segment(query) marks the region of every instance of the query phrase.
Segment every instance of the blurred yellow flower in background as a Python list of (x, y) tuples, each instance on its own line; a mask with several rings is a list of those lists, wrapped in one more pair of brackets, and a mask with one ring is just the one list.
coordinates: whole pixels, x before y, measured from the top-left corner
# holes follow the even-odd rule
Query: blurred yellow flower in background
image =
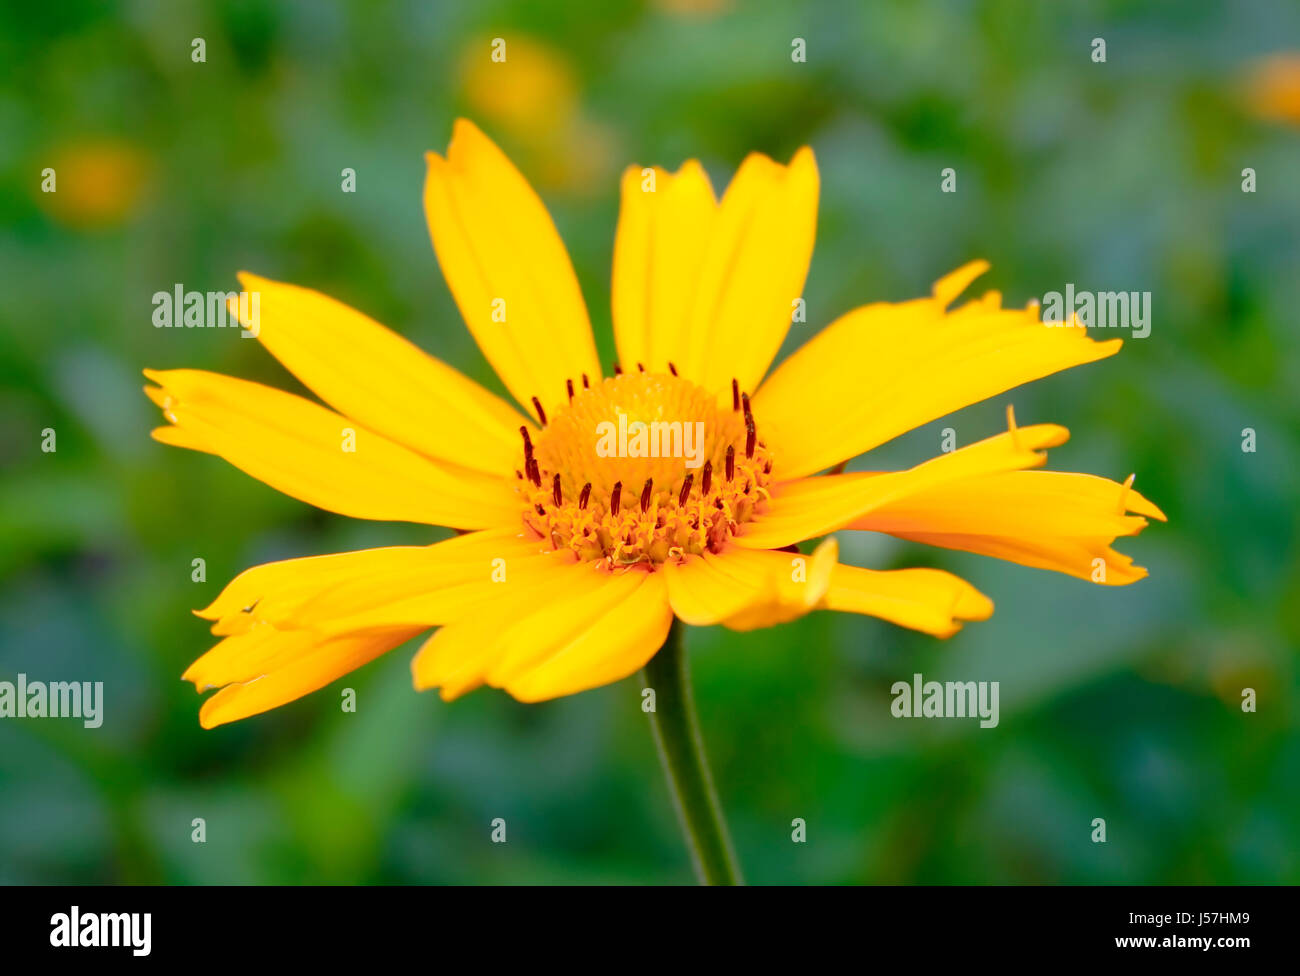
[(603, 176), (613, 172), (615, 156), (612, 136), (606, 129), (583, 115), (578, 96), (578, 84), (574, 71), (563, 53), (536, 39), (514, 34), (501, 38), (480, 38), (465, 47), (460, 62), (460, 82), (463, 95), (473, 114), (490, 120), (523, 150), (539, 185), (570, 190), (594, 190)]
[(1246, 101), (1251, 113), (1266, 120), (1294, 123), (1300, 123), (1300, 52), (1282, 52), (1257, 61), (1249, 72), (1246, 85)]
[(97, 138), (67, 145), (56, 151), (46, 165), (54, 171), (54, 191), (38, 193), (41, 204), (54, 219), (73, 227), (103, 227), (119, 223), (133, 212), (140, 200), (147, 168), (145, 155), (126, 141), (110, 138)]
[(570, 66), (560, 53), (540, 42), (524, 36), (497, 39), (500, 60), (493, 60), (494, 40), (478, 39), (464, 50), (461, 65), (461, 81), (467, 100), (476, 113), (490, 119), (520, 138), (541, 138), (545, 133), (567, 128), (577, 114), (577, 85)]

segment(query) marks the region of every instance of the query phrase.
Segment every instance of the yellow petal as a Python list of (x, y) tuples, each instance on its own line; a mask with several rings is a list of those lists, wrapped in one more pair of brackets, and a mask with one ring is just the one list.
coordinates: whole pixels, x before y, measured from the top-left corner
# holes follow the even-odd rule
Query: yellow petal
[[(681, 345), (665, 358), (673, 359), (682, 375), (713, 391), (726, 392), (734, 376), (743, 391), (754, 390), (770, 365), (790, 327), (796, 300), (801, 297), (813, 249), (820, 179), (812, 151), (806, 147), (798, 151), (786, 167), (757, 152), (746, 158), (726, 191), (711, 226), (694, 283), (685, 332), (673, 340)], [(665, 288), (690, 283), (653, 272), (648, 283), (659, 297)], [(699, 245), (680, 240), (672, 245), (689, 249)]]
[(725, 620), (724, 624), (732, 630), (745, 631), (772, 626), (798, 618), (819, 607), (825, 598), (838, 557), (838, 544), (834, 538), (828, 538), (810, 555), (733, 548), (717, 556), (710, 554), (708, 558), (721, 570), (732, 575), (742, 584), (752, 586), (763, 593), (747, 608)]
[(522, 674), (529, 672), (580, 635), (598, 619), (627, 598), (641, 585), (648, 573), (639, 567), (626, 571), (611, 573), (603, 569), (589, 569), (573, 573), (571, 582), (562, 595), (529, 613), (522, 619), (505, 627), (496, 642), (498, 657), (485, 678), (493, 687), (507, 687)]
[[(593, 564), (578, 561), (570, 551), (539, 552), (537, 542), (490, 546), (491, 555), (461, 563), (427, 568), (403, 580), (393, 573), (374, 580), (354, 580), (325, 591), (298, 610), (291, 622), (327, 635), (395, 626), (427, 626), (450, 623), (489, 607), (511, 606), (510, 617), (552, 596), (552, 591), (560, 588), (571, 574), (593, 570)], [(498, 558), (504, 561), (498, 566), (492, 562)]]
[[(508, 578), (512, 561), (536, 554), (541, 545), (512, 530), (492, 530), (469, 533), (428, 546), (389, 547), (285, 560), (253, 567), (236, 576), (210, 605), (196, 615), (215, 622), (214, 633), (238, 634), (261, 620), (281, 627), (304, 626), (320, 628), (326, 620), (337, 619), (420, 593), (474, 580), (489, 582), (495, 578)], [(398, 621), (402, 623), (440, 623), (441, 619)]]
[(690, 555), (682, 563), (666, 562), (662, 568), (670, 604), (676, 616), (686, 623), (695, 626), (707, 626), (720, 623), (735, 615), (764, 594), (761, 589), (739, 584), (734, 577), (720, 571), (704, 555)]
[[(420, 633), (417, 629), (344, 636), (322, 643), (313, 643), (298, 632), (272, 633), (263, 651), (266, 655), (265, 667), (269, 667), (261, 676), (227, 685), (206, 701), (200, 710), (200, 723), (206, 729), (264, 712), (301, 697), (356, 669)], [(272, 632), (271, 625), (262, 625)], [(227, 638), (228, 642), (242, 638)]]
[(427, 641), (411, 665), (417, 691), (442, 686), (442, 697), (449, 700), (486, 682), (499, 688), (512, 676), (567, 643), (639, 582), (642, 571), (613, 574), (593, 563), (555, 557), (544, 571), (517, 577), (511, 588), (501, 587), (470, 608), (454, 625), (446, 626)]
[(492, 642), (504, 625), (502, 620), (493, 614), (481, 612), (439, 628), (421, 647), (411, 662), (413, 682), (416, 691), (438, 688), (443, 701), (451, 701), (482, 685), (486, 671), (496, 657)]
[(995, 294), (946, 312), (947, 303), (988, 265), (976, 261), (941, 280), (935, 287), (935, 297), (898, 304), (873, 304), (855, 310), (838, 319), (784, 361), (756, 394), (752, 408), (781, 478), (811, 474), (858, 455), (918, 426), (1034, 379), (1115, 354), (1123, 340), (1093, 341), (1082, 327), (1041, 324), (1036, 306), (1025, 310), (1003, 310)]
[[(195, 431), (169, 425), (151, 429), (151, 437), (158, 442), (169, 445), (209, 453), (214, 453), (201, 439)], [(146, 392), (160, 392), (157, 387), (145, 387)]]
[(946, 572), (929, 569), (875, 571), (840, 565), (834, 537), (827, 539), (810, 555), (784, 552), (747, 550), (733, 547), (720, 554), (706, 554), (702, 561), (730, 580), (735, 599), (745, 602), (746, 606), (720, 622), (732, 629), (745, 631), (790, 621), (819, 608), (873, 615), (910, 628), (945, 637), (959, 630), (962, 620), (986, 619), (994, 610), (991, 602), (967, 583)]
[(984, 554), (1111, 585), (1127, 584), (1147, 576), (1145, 569), (1133, 565), (1130, 558), (1110, 548), (1117, 537), (1135, 535), (1147, 525), (1146, 515), (1164, 521), (1164, 514), (1130, 486), (1092, 475), (1059, 472), (1019, 471), (986, 475), (945, 484), (897, 498), (857, 519), (850, 528), (883, 532), (926, 544)]
[(681, 370), (687, 363), (676, 363), (672, 357), (687, 348), (689, 318), (703, 261), (717, 216), (717, 202), (705, 171), (696, 160), (689, 160), (674, 175), (654, 166), (651, 177), (641, 166), (628, 167), (622, 179), (620, 212), (613, 255), (612, 304), (614, 330), (620, 361), (628, 369), (639, 362), (652, 371), (666, 372), (670, 361)]
[(1069, 437), (1066, 428), (1045, 424), (1018, 428), (933, 459), (908, 470), (883, 474), (855, 473), (804, 478), (774, 486), (766, 509), (753, 521), (744, 525), (733, 540), (737, 546), (753, 549), (777, 549), (842, 528), (888, 502), (932, 487), (982, 474), (1039, 466), (1047, 459), (1040, 449), (1059, 445)]
[(249, 626), (226, 636), (192, 663), (182, 675), (182, 679), (193, 683), (199, 692), (222, 687), (233, 682), (247, 682), (265, 674), (279, 663), (302, 655), (320, 642), (307, 631), (284, 631), (250, 616)]
[(521, 702), (537, 702), (575, 693), (617, 681), (639, 671), (657, 652), (666, 638), (673, 618), (662, 573), (637, 573), (641, 578), (635, 589), (592, 623), (576, 637), (557, 649), (538, 664), (511, 678), (504, 689)]
[(522, 701), (536, 701), (568, 694), (621, 679), (641, 667), (662, 644), (672, 618), (662, 574), (638, 568), (615, 574), (580, 563), (561, 583), (539, 598), (481, 607), (476, 614), (440, 629), (422, 648), (411, 665), (417, 689), (441, 687), (443, 697), (449, 700), (485, 682), (503, 688)]
[(833, 570), (824, 603), (826, 609), (857, 613), (875, 616), (906, 627), (946, 638), (961, 629), (963, 620), (986, 620), (993, 612), (993, 603), (968, 583), (947, 572), (922, 568), (881, 571), (838, 565)]
[(457, 120), (446, 158), (429, 152), (424, 204), (433, 245), (450, 289), (476, 342), (514, 397), (536, 417), (530, 398), (536, 396), (553, 416), (567, 401), (566, 379), (578, 383), (584, 372), (595, 382), (600, 371), (588, 316), (569, 257), (544, 204), (505, 155), (472, 122)]
[(255, 322), (250, 314), (249, 303), (229, 302), (231, 310), (302, 383), (344, 415), (421, 454), (495, 475), (509, 472), (519, 461), (521, 416), (504, 401), (369, 317), (319, 292), (241, 272), (239, 279), (244, 291), (259, 298)]
[(186, 434), (169, 442), (221, 456), (244, 472), (289, 495), (323, 509), (358, 518), (403, 521), (468, 528), (518, 524), (519, 503), (508, 480), (435, 463), (334, 412), (302, 398), (254, 383), (203, 371), (183, 370), (145, 370), (145, 375), (159, 386), (164, 416)]
[[(457, 619), (494, 600), (498, 615), (505, 594), (511, 594), (519, 607), (530, 611), (553, 600), (557, 591), (573, 587), (564, 569), (574, 567), (556, 554), (540, 553), (538, 540), (506, 530), (471, 533), (426, 547), (396, 547), (282, 561), (253, 568), (234, 579), (200, 615), (216, 622), (213, 631), (229, 635), (191, 665), (183, 677), (201, 690), (229, 685), (204, 708), (203, 722), (214, 725), (273, 707), (311, 690), (435, 624)], [(525, 564), (547, 560), (545, 570), (530, 573)]]
[[(516, 560), (505, 584), (498, 584), (459, 603), (457, 618), (436, 632), (419, 651), (412, 663), (413, 680), (417, 691), (440, 687), (443, 698), (448, 701), (484, 683), (490, 669), (500, 662), (507, 636), (525, 645), (544, 646), (560, 638), (544, 627), (528, 625), (531, 617), (576, 594), (587, 595), (610, 578), (607, 572), (590, 562), (575, 561), (569, 553), (557, 553), (523, 566)], [(422, 618), (429, 616), (427, 603), (438, 603), (437, 593), (426, 600), (404, 601), (404, 605), (386, 608), (384, 616), (404, 615)], [(586, 604), (581, 600), (573, 602), (574, 627), (591, 618)]]

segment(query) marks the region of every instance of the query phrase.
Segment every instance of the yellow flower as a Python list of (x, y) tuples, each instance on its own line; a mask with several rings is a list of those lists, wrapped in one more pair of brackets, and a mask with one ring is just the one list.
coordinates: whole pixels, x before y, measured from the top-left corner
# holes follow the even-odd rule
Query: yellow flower
[[(365, 316), (317, 292), (244, 274), (243, 288), (260, 293), (259, 340), (329, 407), (251, 382), (195, 370), (146, 371), (149, 394), (171, 424), (153, 431), (159, 441), (219, 455), (247, 473), (298, 499), (345, 516), (449, 526), (463, 533), (444, 542), (294, 559), (246, 570), (200, 613), (222, 640), (184, 674), (200, 689), (220, 688), (201, 709), (202, 725), (212, 727), (292, 701), (434, 627), (412, 663), (416, 689), (439, 688), (447, 700), (486, 683), (530, 702), (578, 692), (632, 675), (656, 653), (674, 620), (750, 630), (823, 609), (869, 614), (941, 637), (992, 613), (991, 601), (957, 576), (934, 569), (873, 570), (840, 564), (833, 537), (805, 555), (794, 546), (838, 530), (870, 530), (1119, 584), (1146, 574), (1109, 546), (1163, 514), (1129, 486), (1089, 475), (1032, 471), (1069, 432), (1051, 424), (1017, 427), (1008, 407), (1009, 430), (901, 472), (818, 474), (929, 421), (1037, 378), (1114, 354), (1121, 340), (1091, 341), (1083, 328), (1044, 327), (1035, 309), (1003, 309), (997, 293), (951, 307), (986, 264), (975, 261), (939, 281), (928, 299), (864, 306), (838, 318), (763, 380), (790, 326), (812, 254), (819, 184), (813, 153), (805, 147), (786, 165), (750, 154), (719, 202), (701, 166), (626, 171), (613, 258), (613, 318), (621, 368), (604, 377), (575, 271), (545, 207), (513, 165), (474, 124), (458, 121), (446, 157), (429, 153), (425, 205), (434, 248), (468, 328), (524, 413)], [(657, 452), (638, 439), (655, 423), (662, 437)]]
[(56, 178), (55, 192), (40, 194), (40, 200), (55, 218), (68, 225), (83, 228), (107, 227), (119, 223), (132, 213), (139, 201), (147, 167), (145, 157), (130, 144), (112, 139), (95, 139), (63, 147), (50, 162)]
[[(460, 85), (466, 102), (474, 115), (491, 123), (500, 132), (507, 133), (528, 159), (534, 181), (543, 186), (562, 188), (571, 193), (588, 192), (603, 181), (614, 157), (611, 134), (603, 126), (585, 117), (580, 107), (577, 82), (563, 53), (539, 40), (520, 34), (499, 39), (504, 46), (498, 50), (488, 38), (476, 38), (465, 46), (460, 62)], [(492, 51), (499, 50), (504, 60), (495, 60)]]
[(506, 43), (504, 60), (493, 60), (491, 41), (478, 37), (465, 47), (460, 66), (460, 78), (465, 97), (474, 112), (499, 124), (515, 135), (537, 141), (544, 140), (557, 130), (567, 131), (578, 111), (577, 87), (569, 66), (559, 52), (541, 42), (525, 36), (515, 35), (501, 40)]
[(1246, 80), (1246, 100), (1249, 108), (1258, 117), (1270, 121), (1300, 123), (1300, 52), (1282, 52), (1254, 62)]

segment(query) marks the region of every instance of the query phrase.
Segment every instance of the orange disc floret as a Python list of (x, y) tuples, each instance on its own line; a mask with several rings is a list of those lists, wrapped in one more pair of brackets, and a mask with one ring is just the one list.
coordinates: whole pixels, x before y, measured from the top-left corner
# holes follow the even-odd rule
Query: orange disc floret
[(718, 552), (741, 524), (751, 520), (767, 499), (772, 465), (766, 445), (760, 440), (747, 393), (743, 396), (734, 382), (729, 407), (700, 387), (677, 376), (670, 366), (670, 372), (621, 373), (592, 385), (584, 376), (581, 389), (570, 383), (570, 401), (558, 415), (549, 419), (534, 443), (526, 427), (521, 427), (523, 458), (516, 474), (525, 523), (558, 549), (569, 549), (583, 560), (604, 561), (609, 568), (644, 563), (654, 565), (707, 551)]

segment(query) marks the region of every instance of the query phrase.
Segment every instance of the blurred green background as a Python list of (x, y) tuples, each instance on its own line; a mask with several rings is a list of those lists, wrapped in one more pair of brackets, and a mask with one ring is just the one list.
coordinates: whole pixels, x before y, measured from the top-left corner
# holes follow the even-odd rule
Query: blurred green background
[[(751, 882), (1300, 882), (1297, 480), (1300, 469), (1300, 125), (1269, 114), (1250, 79), (1260, 58), (1300, 43), (1300, 8), (1293, 2), (639, 2), (59, 2), (13, 2), (0, 7), (0, 465), (0, 678), (105, 681), (106, 721), (94, 731), (74, 721), (0, 720), (0, 883), (680, 882), (691, 876), (634, 680), (537, 707), (483, 689), (451, 705), (410, 690), (409, 645), (297, 704), (207, 733), (198, 726), (199, 697), (178, 675), (212, 640), (191, 612), (241, 570), (264, 560), (436, 538), (421, 527), (350, 522), (279, 495), (216, 458), (156, 445), (140, 368), (193, 366), (300, 389), (267, 353), (232, 330), (154, 329), (150, 320), (155, 290), (233, 290), (239, 268), (322, 290), (372, 315), (499, 391), (442, 282), (420, 208), (424, 150), (445, 148), (455, 116), (469, 115), (500, 143), (544, 196), (569, 246), (608, 364), (610, 259), (621, 167), (701, 158), (720, 191), (745, 153), (815, 147), (824, 184), (805, 324), (794, 326), (786, 351), (856, 304), (925, 295), (934, 279), (975, 256), (994, 262), (984, 282), (1016, 305), (1056, 288), (1152, 291), (1153, 329), (1112, 359), (1040, 382), (912, 433), (872, 454), (871, 467), (908, 465), (936, 453), (945, 425), (965, 444), (1001, 430), (1007, 401), (1023, 423), (1058, 421), (1074, 432), (1050, 467), (1127, 476), (1171, 518), (1120, 544), (1152, 577), (1123, 589), (877, 537), (840, 537), (846, 561), (881, 568), (932, 564), (958, 573), (995, 599), (997, 614), (944, 643), (867, 618), (823, 614), (748, 636), (711, 628), (687, 634), (714, 774)], [(889, 686), (912, 675), (1001, 682), (1001, 725), (892, 720)], [(340, 712), (340, 687), (358, 689), (358, 713)], [(489, 63), (491, 38), (507, 39), (507, 64)], [(958, 170), (958, 193), (938, 192), (943, 167)], [(488, 842), (493, 818), (508, 821), (508, 844)], [(43, 168), (57, 168), (59, 192), (40, 193)], [(1258, 712), (1240, 711), (1241, 688), (1257, 689)], [(339, 192), (342, 168), (357, 170), (357, 193)], [(807, 844), (791, 843), (792, 819), (807, 820)], [(57, 452), (40, 452), (43, 428), (57, 429)], [(1242, 168), (1257, 170), (1258, 192), (1242, 193)], [(1107, 820), (1108, 843), (1090, 842), (1095, 817)], [(194, 817), (206, 819), (207, 843), (190, 842)], [(207, 560), (207, 583), (191, 582), (193, 558)], [(807, 63), (791, 62), (793, 38), (806, 39)], [(1093, 37), (1106, 39), (1106, 63), (1091, 60)], [(1257, 452), (1241, 451), (1245, 427), (1257, 431)], [(195, 37), (206, 40), (206, 63), (190, 60)]]

